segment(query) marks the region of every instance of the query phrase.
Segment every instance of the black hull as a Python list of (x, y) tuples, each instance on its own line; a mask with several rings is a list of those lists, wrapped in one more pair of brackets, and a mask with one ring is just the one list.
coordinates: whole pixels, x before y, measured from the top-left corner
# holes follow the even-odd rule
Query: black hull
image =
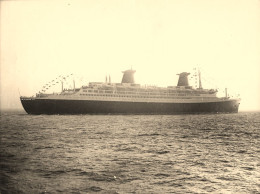
[(237, 113), (240, 101), (236, 99), (232, 100), (220, 101), (215, 102), (185, 103), (166, 103), (144, 102), (104, 101), (78, 100), (61, 100), (45, 99), (25, 98), (21, 98), (21, 102), (23, 106), (25, 111), (29, 114), (182, 114), (205, 113)]

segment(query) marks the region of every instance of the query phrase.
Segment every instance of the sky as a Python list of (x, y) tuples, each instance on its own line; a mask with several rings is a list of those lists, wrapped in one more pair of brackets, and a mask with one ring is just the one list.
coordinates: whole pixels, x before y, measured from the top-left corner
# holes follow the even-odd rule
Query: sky
[[(122, 76), (122, 71), (132, 68), (136, 70), (135, 79), (136, 83), (161, 86), (173, 86), (177, 84), (177, 74), (183, 72), (193, 73), (195, 67), (199, 67), (202, 75), (202, 84), (204, 88), (219, 88), (220, 94), (227, 87), (230, 95), (235, 96), (239, 94), (241, 100), (240, 111), (260, 110), (260, 0), (135, 0), (65, 0), (61, 1), (53, 0), (2, 0), (0, 4), (0, 65), (1, 75), (0, 96), (1, 104), (0, 109), (22, 109), (18, 95), (31, 96), (43, 88), (42, 86), (61, 75), (73, 74), (71, 80), (75, 79), (77, 87), (92, 81), (103, 82), (106, 76), (110, 75), (112, 82), (121, 82)], [(72, 87), (72, 81), (64, 87)], [(61, 86), (56, 86), (56, 90), (60, 90)]]

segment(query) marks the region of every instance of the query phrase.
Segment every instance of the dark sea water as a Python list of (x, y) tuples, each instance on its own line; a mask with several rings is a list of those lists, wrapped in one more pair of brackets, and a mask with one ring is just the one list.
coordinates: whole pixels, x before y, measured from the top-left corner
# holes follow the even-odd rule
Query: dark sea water
[(59, 115), (28, 115), (22, 112), (1, 112), (0, 147), (0, 173), (1, 183), (0, 187), (1, 193), (260, 193), (260, 113), (253, 113), (194, 115), (70, 115), (65, 116)]

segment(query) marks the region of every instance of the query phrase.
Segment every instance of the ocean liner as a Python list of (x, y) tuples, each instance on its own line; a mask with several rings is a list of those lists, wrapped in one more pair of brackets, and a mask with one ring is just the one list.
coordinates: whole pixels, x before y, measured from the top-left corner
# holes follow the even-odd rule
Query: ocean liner
[(20, 97), (21, 102), (24, 109), (28, 114), (181, 114), (204, 113), (237, 113), (241, 99), (232, 99), (227, 96), (227, 91), (225, 97), (217, 97), (217, 90), (213, 89), (203, 89), (201, 85), (200, 73), (198, 74), (199, 78), (199, 87), (195, 88), (189, 85), (188, 77), (190, 73), (184, 72), (177, 74), (179, 77), (177, 86), (160, 87), (154, 86), (143, 86), (135, 83), (134, 78), (135, 70), (130, 69), (123, 72), (123, 77), (121, 83), (111, 83), (110, 75), (108, 81), (102, 82), (91, 82), (87, 85), (79, 88), (75, 88), (75, 81), (73, 89), (63, 89), (63, 82), (61, 81), (62, 89), (60, 93), (56, 93), (48, 94), (40, 92), (32, 97)]

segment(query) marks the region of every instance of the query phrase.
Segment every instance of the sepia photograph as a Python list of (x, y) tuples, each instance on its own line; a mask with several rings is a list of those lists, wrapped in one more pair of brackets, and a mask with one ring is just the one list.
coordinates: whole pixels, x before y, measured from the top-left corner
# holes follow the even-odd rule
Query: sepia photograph
[(26, 193), (100, 193), (105, 194), (150, 193), (260, 193), (260, 23), (260, 0), (254, 0), (6, 0), (1, 0), (0, 5), (0, 194)]

